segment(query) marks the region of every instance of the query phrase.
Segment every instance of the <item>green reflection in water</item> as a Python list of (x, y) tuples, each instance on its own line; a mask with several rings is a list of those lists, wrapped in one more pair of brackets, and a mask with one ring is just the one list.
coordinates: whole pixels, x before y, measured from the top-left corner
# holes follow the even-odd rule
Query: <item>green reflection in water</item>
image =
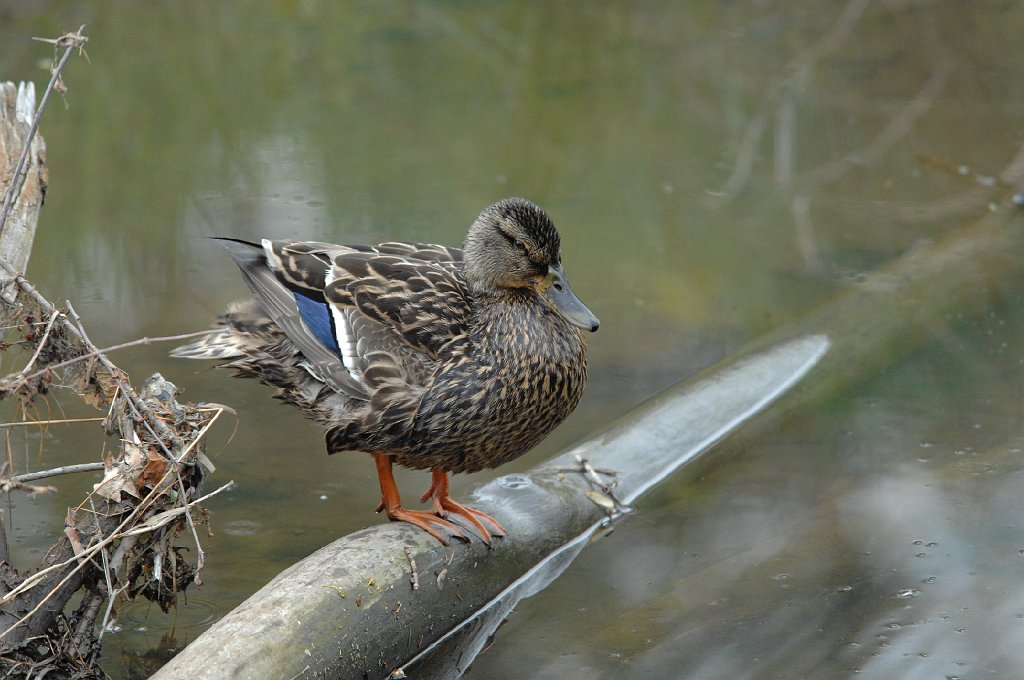
[(1024, 509), (1019, 491), (1024, 468), (1024, 431), (1020, 387), (1024, 354), (1012, 343), (1024, 330), (1024, 303), (976, 325), (939, 331), (932, 348), (820, 412), (784, 421), (772, 436), (739, 448), (730, 447), (687, 468), (678, 483), (660, 489), (610, 537), (585, 550), (572, 569), (538, 598), (522, 603), (500, 635), (502, 641), (477, 660), (473, 672), (491, 678), (528, 666), (539, 677), (644, 677), (672, 671), (676, 677), (906, 677), (912, 675), (1013, 677), (1022, 660), (1019, 650), (1024, 601), (1019, 585), (1022, 552), (1019, 518)]
[[(567, 272), (576, 291), (605, 323), (592, 342), (591, 389), (577, 413), (536, 451), (502, 472), (534, 464), (647, 396), (823, 301), (860, 269), (868, 269), (978, 213), (983, 204), (951, 200), (976, 188), (971, 172), (997, 173), (1019, 135), (1022, 8), (998, 3), (869, 5), (846, 26), (836, 26), (841, 6), (698, 3), (185, 3), (141, 5), (57, 3), (0, 7), (0, 78), (45, 80), (46, 49), (28, 38), (88, 25), (90, 63), (75, 59), (68, 71), (67, 111), (56, 99), (43, 125), (49, 146), (50, 188), (29, 276), (52, 299), (70, 298), (100, 345), (200, 328), (245, 289), (227, 258), (202, 236), (286, 237), (360, 243), (402, 238), (458, 243), (476, 212), (500, 196), (522, 193), (548, 208), (562, 231)], [(186, 390), (186, 398), (227, 403), (240, 411), (237, 432), (225, 424), (212, 445), (219, 480), (235, 479), (239, 487), (211, 502), (213, 528), (204, 585), (173, 618), (133, 605), (106, 647), (111, 674), (140, 677), (152, 662), (136, 658), (173, 628), (178, 647), (282, 568), (335, 536), (375, 521), (376, 483), (370, 464), (360, 456), (327, 458), (315, 428), (267, 398), (267, 390), (165, 357), (165, 348), (148, 346), (114, 357), (137, 381), (157, 368)], [(641, 578), (611, 558), (584, 562), (575, 589), (634, 593), (639, 580), (657, 585), (616, 601), (628, 609), (672, 587), (679, 548), (708, 555), (721, 541), (746, 542), (743, 524), (680, 536), (680, 519), (724, 504), (720, 480), (688, 478), (648, 503), (652, 514), (631, 519), (633, 563), (663, 565)], [(824, 432), (782, 432), (771, 452), (724, 452), (703, 465), (743, 466), (732, 458), (769, 456), (781, 471), (813, 470), (811, 485), (841, 497), (851, 472), (840, 464), (820, 465), (817, 451), (845, 446), (872, 471), (889, 462), (866, 457), (872, 429), (851, 427), (849, 439), (836, 441)], [(973, 362), (947, 381), (914, 384), (912, 392), (890, 400), (879, 430), (914, 438), (913, 416), (966, 408), (922, 399), (981, 379), (981, 394), (1000, 373)], [(923, 114), (870, 165), (849, 164), (839, 180), (819, 187), (812, 181), (826, 163), (872, 146), (948, 59), (954, 68)], [(55, 498), (14, 503), (15, 547), (41, 544), (83, 492), (69, 480)], [(529, 647), (531, 678), (558, 653), (516, 631), (487, 656), (495, 673), (510, 677)], [(668, 613), (622, 642), (625, 656), (694, 634), (696, 623)], [(45, 443), (45, 464), (75, 461), (102, 446), (93, 431), (62, 430)], [(525, 628), (545, 619), (562, 631), (578, 608), (557, 589), (523, 606)], [(783, 165), (785, 97), (796, 107), (792, 187), (810, 187), (804, 222), (795, 219)], [(598, 676), (615, 677), (624, 663), (587, 644), (589, 627), (563, 643)], [(777, 474), (730, 489), (729, 502), (752, 504), (789, 491), (789, 475)], [(750, 175), (730, 201), (718, 195), (745, 158)], [(827, 592), (838, 582), (814, 564), (803, 586)], [(1010, 413), (974, 405), (1012, 435), (1016, 421)], [(707, 580), (744, 578), (742, 569), (719, 571), (708, 562)], [(654, 653), (647, 663), (664, 674), (678, 658)], [(427, 483), (422, 475), (403, 474), (399, 482), (416, 491)], [(53, 396), (70, 414), (91, 415), (64, 395)], [(744, 146), (761, 115), (765, 129), (757, 145)], [(739, 621), (749, 616), (745, 600), (729, 605)], [(801, 88), (789, 78), (801, 64), (809, 76)], [(923, 156), (973, 169), (964, 176)], [(754, 666), (764, 652), (735, 652)], [(486, 477), (456, 480), (456, 493)], [(984, 351), (975, 337), (961, 357)], [(676, 529), (637, 531), (650, 522)], [(904, 549), (881, 541), (875, 552)], [(817, 512), (798, 503), (789, 513)]]

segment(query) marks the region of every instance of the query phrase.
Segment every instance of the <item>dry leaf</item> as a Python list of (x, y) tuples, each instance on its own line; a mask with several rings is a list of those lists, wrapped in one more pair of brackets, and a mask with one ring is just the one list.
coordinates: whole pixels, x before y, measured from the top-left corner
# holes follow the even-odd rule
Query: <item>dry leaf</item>
[(124, 457), (120, 463), (116, 462), (109, 456), (105, 462), (105, 472), (103, 480), (94, 486), (94, 492), (115, 502), (120, 502), (122, 492), (138, 498), (139, 494), (136, 482), (148, 462), (148, 458), (139, 445), (129, 442), (123, 442)]
[(155, 488), (161, 482), (168, 466), (167, 460), (161, 455), (150, 449), (148, 452), (148, 461), (139, 479), (140, 485)]
[(615, 510), (615, 504), (613, 499), (599, 492), (592, 490), (586, 491), (586, 496), (597, 505), (606, 511), (611, 512)]

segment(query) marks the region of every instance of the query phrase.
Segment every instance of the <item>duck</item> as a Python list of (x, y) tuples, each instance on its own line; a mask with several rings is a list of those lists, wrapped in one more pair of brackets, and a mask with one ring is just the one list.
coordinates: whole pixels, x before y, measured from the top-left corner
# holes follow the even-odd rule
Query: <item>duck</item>
[[(324, 429), (327, 452), (361, 451), (373, 455), (382, 498), (378, 507), (390, 520), (414, 524), (447, 546), (445, 534), (468, 542), (467, 530), (492, 547), (491, 538), (508, 535), (497, 519), (450, 497), (449, 475), (497, 467), (527, 453), (567, 418), (578, 405), (587, 384), (587, 345), (584, 333), (598, 330), (599, 320), (572, 291), (563, 268), (560, 236), (551, 218), (542, 208), (527, 199), (511, 196), (486, 207), (472, 223), (461, 249), (431, 243), (389, 242), (376, 245), (336, 245), (311, 241), (218, 239), (239, 268), (252, 297), (230, 305), (207, 336), (171, 351), (174, 357), (209, 360), (276, 389), (275, 397), (295, 406)], [(393, 465), (431, 472), (431, 484), (420, 500), (432, 503), (430, 511), (405, 509), (393, 474)]]

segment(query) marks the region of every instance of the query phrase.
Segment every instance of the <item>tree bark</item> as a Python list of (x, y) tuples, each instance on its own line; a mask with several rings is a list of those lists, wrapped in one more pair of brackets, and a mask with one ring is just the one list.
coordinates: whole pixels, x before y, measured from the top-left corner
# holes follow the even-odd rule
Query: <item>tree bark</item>
[[(45, 143), (41, 135), (36, 135), (33, 139), (24, 176), (24, 182), (6, 223), (0, 226), (0, 259), (9, 263), (14, 270), (22, 273), (26, 270), (38, 220), (39, 211), (44, 201), (48, 179), (48, 173), (45, 163)], [(5, 193), (14, 179), (14, 170), (25, 144), (35, 111), (35, 92), (33, 83), (21, 83), (17, 86), (10, 82), (0, 83), (0, 185)], [(15, 293), (12, 287), (12, 277), (0, 271), (0, 294), (9, 302), (13, 302)], [(0, 192), (0, 204), (4, 194)]]
[[(26, 269), (47, 182), (47, 173), (45, 165), (45, 143), (40, 135), (36, 135), (31, 149), (22, 192), (15, 203), (6, 224), (0, 224), (0, 259), (7, 261), (13, 269), (22, 272)], [(18, 160), (27, 140), (36, 104), (34, 85), (30, 83), (1, 82), (0, 87), (0, 206), (13, 177)], [(10, 559), (4, 519), (0, 513), (0, 595), (6, 593), (3, 576), (10, 570), (6, 568)], [(13, 277), (0, 270), (0, 298), (12, 305), (17, 295)]]

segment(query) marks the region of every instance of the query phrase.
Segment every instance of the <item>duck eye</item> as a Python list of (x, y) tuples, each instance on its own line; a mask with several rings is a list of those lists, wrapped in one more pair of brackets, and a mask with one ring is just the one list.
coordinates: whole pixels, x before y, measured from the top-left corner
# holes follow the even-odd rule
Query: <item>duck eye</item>
[(514, 244), (516, 248), (524, 252), (528, 251), (525, 242), (521, 239), (515, 239)]

